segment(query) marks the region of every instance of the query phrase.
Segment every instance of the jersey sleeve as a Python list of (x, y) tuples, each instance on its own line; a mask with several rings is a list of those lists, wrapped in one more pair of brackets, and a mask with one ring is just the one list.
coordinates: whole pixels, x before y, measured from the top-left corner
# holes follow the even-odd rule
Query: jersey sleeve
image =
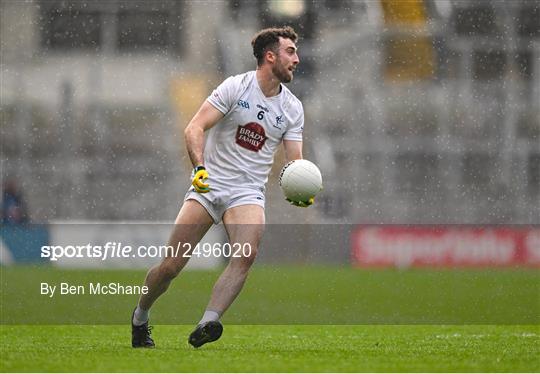
[(237, 80), (233, 79), (236, 77), (229, 77), (218, 86), (211, 94), (207, 99), (208, 102), (225, 115), (234, 107), (237, 95), (238, 89), (239, 89)]
[(304, 114), (303, 109), (300, 104), (300, 106), (297, 121), (292, 124), (287, 130), (284, 134), (283, 139), (286, 140), (298, 141), (302, 141), (303, 137), (304, 123)]

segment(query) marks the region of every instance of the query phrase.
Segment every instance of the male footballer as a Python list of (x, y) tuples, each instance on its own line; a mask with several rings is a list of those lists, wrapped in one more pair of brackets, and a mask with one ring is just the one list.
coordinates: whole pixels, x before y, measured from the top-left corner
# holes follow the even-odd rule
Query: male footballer
[[(189, 343), (196, 348), (220, 338), (223, 328), (219, 320), (235, 299), (241, 290), (256, 256), (265, 221), (265, 187), (277, 147), (283, 142), (287, 160), (302, 159), (302, 135), (304, 123), (303, 105), (283, 84), (291, 81), (299, 60), (296, 47), (297, 35), (291, 27), (263, 29), (252, 40), (253, 53), (257, 60), (257, 70), (228, 78), (216, 88), (203, 104), (185, 129), (185, 137), (188, 154), (194, 167), (192, 185), (186, 194), (183, 205), (175, 221), (175, 226), (168, 243), (175, 248), (181, 242), (193, 249), (212, 225), (223, 221), (230, 243), (248, 244), (248, 254), (238, 257), (231, 257), (229, 263), (215, 284), (207, 307), (200, 321), (189, 337)], [(148, 323), (150, 309), (158, 297), (166, 291), (172, 281), (184, 267), (189, 259), (181, 254), (169, 254), (162, 262), (149, 270), (145, 280), (149, 292), (142, 295), (132, 317), (132, 347), (151, 348), (155, 346)], [(303, 202), (291, 202), (295, 205), (305, 207), (313, 204), (313, 199)], [(205, 144), (205, 132), (209, 133)]]

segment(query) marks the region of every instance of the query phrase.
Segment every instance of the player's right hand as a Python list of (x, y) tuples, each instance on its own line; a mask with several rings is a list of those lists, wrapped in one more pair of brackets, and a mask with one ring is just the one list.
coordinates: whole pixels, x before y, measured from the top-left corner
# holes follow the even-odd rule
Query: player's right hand
[(307, 208), (308, 207), (314, 203), (314, 197), (310, 197), (307, 201), (294, 201), (287, 198), (286, 200), (292, 204), (293, 205), (299, 207)]
[(192, 176), (192, 184), (196, 192), (201, 193), (206, 193), (210, 191), (209, 184), (204, 182), (209, 176), (204, 166), (201, 165), (194, 168)]

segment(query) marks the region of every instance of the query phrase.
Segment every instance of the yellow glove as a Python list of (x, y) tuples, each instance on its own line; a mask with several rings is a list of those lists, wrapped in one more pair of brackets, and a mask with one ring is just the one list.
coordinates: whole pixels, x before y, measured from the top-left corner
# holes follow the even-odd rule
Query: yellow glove
[(292, 204), (293, 205), (298, 207), (302, 207), (304, 208), (308, 207), (314, 203), (314, 197), (312, 197), (307, 200), (308, 201), (294, 201), (287, 198), (286, 200)]
[(193, 170), (192, 177), (192, 184), (196, 192), (201, 193), (206, 193), (210, 191), (209, 184), (204, 182), (209, 176), (204, 166), (198, 166)]

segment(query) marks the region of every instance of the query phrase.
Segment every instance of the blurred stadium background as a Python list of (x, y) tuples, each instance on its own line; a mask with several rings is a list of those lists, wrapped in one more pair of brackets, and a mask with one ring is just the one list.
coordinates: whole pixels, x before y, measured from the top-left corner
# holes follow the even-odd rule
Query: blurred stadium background
[(449, 0), (373, 1), (350, 0), (314, 1), (82, 1), (1, 1), (1, 137), (2, 179), (15, 178), (25, 196), (32, 221), (88, 219), (97, 220), (173, 220), (187, 186), (190, 167), (184, 147), (182, 130), (207, 94), (227, 76), (255, 68), (249, 40), (263, 26), (289, 24), (299, 31), (301, 64), (291, 88), (303, 100), (306, 115), (305, 156), (321, 166), (325, 187), (314, 210), (303, 211), (288, 209), (276, 184), (276, 173), (283, 164), (280, 155), (268, 187), (268, 222), (388, 223), (540, 223), (540, 5), (538, 1), (453, 1)]

